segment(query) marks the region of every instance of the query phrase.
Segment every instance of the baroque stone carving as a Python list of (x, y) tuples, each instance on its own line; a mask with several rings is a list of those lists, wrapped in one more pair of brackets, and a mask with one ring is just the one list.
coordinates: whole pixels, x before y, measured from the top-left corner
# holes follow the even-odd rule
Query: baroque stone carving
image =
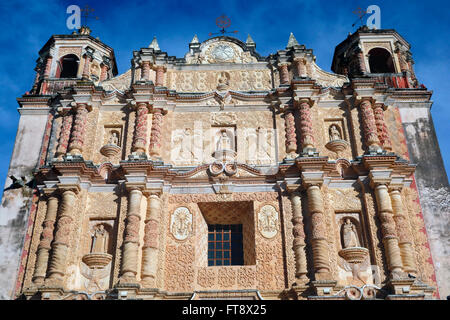
[(266, 238), (270, 239), (275, 237), (279, 229), (278, 214), (277, 210), (271, 205), (264, 205), (258, 213), (258, 228), (261, 234)]
[(173, 212), (171, 216), (170, 227), (170, 231), (174, 237), (178, 240), (185, 240), (191, 235), (193, 226), (192, 227), (193, 221), (192, 215), (187, 207), (179, 207)]

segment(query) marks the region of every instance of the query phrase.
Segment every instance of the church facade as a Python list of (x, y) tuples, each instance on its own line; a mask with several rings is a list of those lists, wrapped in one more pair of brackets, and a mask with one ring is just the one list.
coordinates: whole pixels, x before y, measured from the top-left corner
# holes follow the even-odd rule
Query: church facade
[[(5, 298), (51, 299), (439, 299), (440, 280), (448, 276), (435, 267), (433, 247), (427, 235), (426, 211), (420, 203), (429, 201), (419, 190), (422, 169), (410, 151), (414, 141), (405, 128), (424, 109), (428, 120), (432, 94), (415, 76), (409, 45), (396, 31), (359, 29), (336, 47), (331, 73), (319, 69), (312, 50), (300, 45), (291, 33), (286, 48), (263, 58), (249, 35), (246, 42), (223, 35), (200, 42), (195, 35), (184, 58), (172, 57), (159, 48), (156, 37), (148, 47), (134, 51), (130, 69), (118, 76), (113, 49), (91, 36), (88, 27), (82, 27), (77, 33), (52, 36), (39, 53), (33, 89), (18, 99), (21, 118), (9, 174), (25, 178), (14, 182), (19, 187), (4, 191), (3, 200), (4, 214), (17, 223), (4, 232), (20, 235), (9, 255), (11, 265), (1, 280)], [(428, 139), (437, 144), (434, 132)]]

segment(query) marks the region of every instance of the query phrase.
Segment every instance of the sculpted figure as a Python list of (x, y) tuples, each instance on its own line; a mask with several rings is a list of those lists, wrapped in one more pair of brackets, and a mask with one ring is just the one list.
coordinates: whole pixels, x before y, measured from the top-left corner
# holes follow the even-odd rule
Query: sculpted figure
[(356, 231), (354, 224), (347, 218), (344, 223), (342, 227), (343, 229), (343, 248), (358, 247), (359, 245), (358, 237)]
[(336, 125), (331, 125), (329, 130), (330, 140), (331, 141), (337, 140), (341, 140), (341, 135)]
[(113, 131), (110, 136), (109, 140), (109, 144), (118, 145), (119, 139), (117, 133)]
[(222, 130), (219, 138), (217, 143), (216, 150), (232, 150), (231, 142), (230, 138), (229, 138), (226, 130)]
[(91, 252), (94, 253), (106, 253), (106, 248), (108, 233), (104, 228), (105, 227), (102, 224), (98, 225), (94, 232)]

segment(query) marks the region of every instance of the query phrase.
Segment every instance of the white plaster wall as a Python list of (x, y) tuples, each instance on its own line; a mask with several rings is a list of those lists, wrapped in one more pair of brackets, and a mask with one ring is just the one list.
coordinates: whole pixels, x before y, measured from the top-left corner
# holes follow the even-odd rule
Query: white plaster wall
[[(11, 299), (16, 281), (17, 273), (25, 235), (31, 202), (32, 190), (26, 186), (25, 188), (9, 190), (3, 192), (2, 201), (0, 208), (0, 299)], [(38, 112), (37, 114), (31, 111), (22, 113), (20, 119), (13, 152), (11, 159), (7, 178), (5, 184), (5, 188), (11, 185), (12, 181), (8, 176), (13, 175), (18, 179), (22, 176), (26, 176), (28, 182), (31, 178), (31, 172), (37, 164), (39, 158), (43, 137), (48, 116), (48, 112)]]

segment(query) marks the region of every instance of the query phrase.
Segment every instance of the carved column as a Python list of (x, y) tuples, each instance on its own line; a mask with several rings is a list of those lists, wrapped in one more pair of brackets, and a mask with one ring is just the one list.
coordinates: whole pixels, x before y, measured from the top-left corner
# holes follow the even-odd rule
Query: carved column
[(156, 277), (158, 262), (158, 251), (159, 243), (158, 245), (159, 229), (159, 216), (161, 209), (161, 200), (158, 194), (152, 192), (148, 197), (148, 202), (145, 223), (145, 231), (142, 258), (142, 273), (141, 277), (143, 282), (149, 285), (154, 285), (154, 280)]
[(163, 66), (156, 66), (155, 68), (156, 74), (155, 85), (158, 86), (163, 86), (164, 84), (164, 79), (165, 67)]
[(402, 189), (395, 187), (391, 189), (390, 194), (392, 205), (397, 234), (398, 234), (398, 238), (401, 258), (403, 266), (403, 270), (410, 273), (416, 273), (417, 271), (414, 257), (414, 253), (412, 245), (413, 241), (410, 232), (404, 211), (404, 208), (400, 191)]
[(307, 74), (306, 63), (305, 59), (301, 58), (295, 58), (294, 61), (297, 71), (297, 75), (300, 77), (307, 77)]
[(392, 275), (402, 271), (402, 263), (398, 241), (392, 206), (388, 191), (388, 188), (385, 182), (380, 182), (372, 180), (372, 187), (374, 187), (378, 211), (377, 210), (381, 223), (382, 239), (385, 250), (385, 253), (387, 258), (388, 268)]
[(133, 152), (144, 154), (146, 153), (147, 137), (147, 121), (149, 108), (148, 103), (144, 102), (140, 102), (136, 104), (136, 110), (135, 127), (134, 138), (132, 148)]
[(364, 134), (365, 140), (369, 150), (377, 150), (380, 146), (380, 142), (378, 138), (377, 129), (371, 101), (368, 99), (363, 99), (360, 104), (360, 109), (361, 115)]
[(314, 149), (315, 140), (313, 132), (312, 123), (311, 111), (312, 103), (307, 100), (301, 100), (296, 103), (299, 109), (300, 119), (300, 136), (302, 151), (305, 151), (309, 149)]
[(162, 132), (163, 116), (163, 111), (160, 109), (155, 109), (153, 113), (152, 124), (150, 142), (150, 156), (153, 157), (157, 158), (161, 156), (161, 145), (162, 135), (161, 130)]
[(101, 72), (99, 81), (103, 81), (107, 79), (108, 75), (109, 66), (104, 63), (102, 63), (101, 66)]
[(329, 256), (327, 238), (327, 230), (324, 211), (324, 207), (322, 194), (319, 183), (309, 182), (304, 181), (307, 193), (309, 214), (311, 215), (312, 231), (312, 237), (311, 241), (312, 245), (314, 270), (316, 274), (316, 280), (325, 280), (322, 278), (329, 278), (330, 276)]
[(142, 61), (141, 66), (141, 80), (144, 81), (148, 81), (150, 78), (150, 62), (148, 61)]
[(87, 115), (89, 111), (89, 106), (85, 103), (76, 103), (74, 106), (75, 114), (75, 118), (70, 141), (69, 149), (69, 153), (78, 155), (82, 154), (86, 128), (87, 119)]
[(62, 280), (65, 274), (66, 270), (67, 257), (69, 253), (70, 241), (70, 237), (73, 226), (73, 209), (77, 196), (78, 188), (73, 188), (69, 189), (62, 189), (62, 198), (60, 206), (54, 241), (52, 244), (52, 255), (49, 267), (49, 275), (48, 279), (55, 280)]
[(285, 131), (286, 143), (285, 141), (286, 147), (286, 153), (290, 156), (288, 157), (294, 158), (298, 155), (296, 154), (297, 150), (297, 143), (296, 134), (295, 121), (294, 114), (292, 109), (289, 109), (285, 111)]
[(90, 62), (91, 62), (93, 58), (91, 54), (86, 53), (84, 56), (84, 65), (82, 73), (82, 80), (89, 80), (90, 76)]
[(129, 199), (127, 216), (126, 220), (125, 235), (123, 245), (121, 275), (120, 282), (131, 283), (136, 282), (138, 256), (139, 238), (139, 234), (141, 215), (140, 211), (141, 205), (142, 191), (136, 187), (129, 187)]
[(61, 114), (63, 117), (58, 143), (58, 146), (56, 151), (55, 156), (56, 157), (61, 160), (62, 156), (66, 154), (69, 142), (70, 136), (73, 120), (73, 116), (70, 110), (63, 110), (62, 109)]
[(375, 124), (377, 129), (378, 138), (381, 144), (385, 150), (391, 151), (392, 149), (392, 145), (387, 128), (387, 126), (384, 117), (384, 112), (385, 108), (383, 104), (377, 103), (375, 103), (373, 107), (374, 116), (375, 120)]
[(46, 60), (46, 63), (44, 71), (44, 78), (49, 78), (50, 74), (51, 68), (53, 57), (50, 55), (49, 55)]
[(279, 63), (278, 66), (280, 74), (280, 83), (283, 84), (289, 84), (289, 74), (288, 67), (289, 63)]
[(296, 278), (299, 282), (305, 284), (308, 280), (307, 275), (307, 266), (305, 248), (305, 237), (302, 211), (300, 194), (297, 192), (292, 192), (290, 195), (291, 202), (293, 215), (292, 221), (293, 225), (293, 231), (294, 239), (293, 248), (295, 257), (296, 271)]
[(49, 252), (51, 248), (51, 244), (53, 240), (53, 236), (54, 226), (56, 220), (58, 208), (58, 198), (53, 194), (49, 194), (47, 201), (47, 209), (45, 219), (43, 223), (43, 229), (41, 237), (36, 256), (35, 270), (33, 276), (33, 282), (38, 285), (43, 284), (46, 275), (46, 271), (48, 266), (49, 256)]
[(356, 53), (360, 70), (362, 73), (366, 73), (367, 71), (365, 63), (365, 61), (363, 52), (359, 47), (356, 51)]

